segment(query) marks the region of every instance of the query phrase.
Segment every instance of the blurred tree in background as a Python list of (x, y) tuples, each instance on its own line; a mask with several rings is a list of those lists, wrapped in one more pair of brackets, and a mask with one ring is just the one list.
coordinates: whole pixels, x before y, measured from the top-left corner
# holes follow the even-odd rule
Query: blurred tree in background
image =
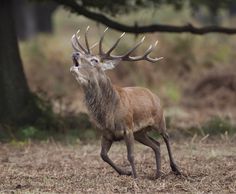
[[(108, 0), (101, 0), (97, 1), (93, 0), (48, 0), (44, 1), (36, 0), (28, 2), (25, 0), (0, 0), (0, 18), (1, 22), (0, 33), (1, 40), (0, 57), (0, 108), (0, 123), (19, 123), (23, 124), (32, 122), (39, 116), (40, 112), (30, 91), (25, 77), (19, 52), (17, 40), (17, 36), (24, 39), (32, 36), (39, 32), (52, 32), (51, 16), (56, 7), (60, 5), (72, 12), (83, 16), (106, 25), (117, 30), (133, 33), (156, 32), (189, 32), (197, 34), (203, 34), (211, 32), (218, 32), (230, 34), (236, 33), (236, 29), (213, 26), (197, 28), (189, 24), (182, 26), (174, 26), (162, 24), (151, 24), (148, 26), (138, 26), (138, 20), (134, 26), (125, 25), (115, 21), (114, 17), (140, 9), (152, 7), (152, 9), (158, 10), (162, 4), (169, 4), (180, 10), (187, 2), (194, 13), (203, 7), (207, 8), (213, 17), (217, 16), (219, 10), (224, 9), (228, 10), (231, 15), (235, 13), (235, 0), (214, 0), (216, 1), (208, 0), (131, 0), (133, 1), (121, 0), (114, 1)], [(215, 24), (214, 20), (212, 23)]]
[(0, 0), (0, 38), (1, 42), (0, 51), (0, 111), (0, 123), (14, 123), (18, 124), (28, 123), (32, 123), (34, 119), (38, 116), (38, 109), (35, 102), (33, 97), (29, 90), (23, 69), (18, 46), (14, 20), (12, 10), (12, 0)]

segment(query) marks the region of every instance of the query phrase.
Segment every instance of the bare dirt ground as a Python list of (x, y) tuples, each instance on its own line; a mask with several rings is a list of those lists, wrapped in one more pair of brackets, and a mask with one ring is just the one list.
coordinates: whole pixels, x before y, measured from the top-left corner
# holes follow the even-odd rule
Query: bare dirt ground
[[(176, 176), (170, 171), (166, 149), (162, 141), (162, 169), (163, 175), (157, 180), (153, 179), (155, 172), (155, 164), (153, 150), (136, 143), (136, 162), (139, 178), (134, 180), (130, 177), (118, 175), (105, 163), (99, 158), (100, 147), (98, 142), (91, 144), (83, 145), (79, 143), (75, 145), (65, 145), (53, 142), (29, 143), (22, 145), (0, 144), (0, 193), (102, 193), (100, 194), (109, 193), (236, 193), (236, 142), (219, 139), (215, 140), (201, 139), (183, 140), (183, 143), (177, 142), (172, 144), (174, 156), (184, 175), (185, 176)], [(114, 162), (125, 168), (129, 169), (129, 165), (126, 159), (126, 153), (125, 146), (121, 143), (116, 143), (110, 151), (110, 155)]]

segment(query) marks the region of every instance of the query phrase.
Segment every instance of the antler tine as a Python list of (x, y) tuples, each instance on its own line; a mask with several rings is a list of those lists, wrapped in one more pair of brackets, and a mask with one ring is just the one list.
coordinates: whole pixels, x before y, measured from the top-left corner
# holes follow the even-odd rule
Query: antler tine
[(156, 58), (152, 58), (148, 56), (147, 55), (146, 60), (153, 63), (158, 61), (164, 58), (162, 57)]
[(88, 54), (90, 54), (90, 49), (88, 41), (87, 34), (89, 30), (90, 27), (88, 25), (87, 28), (85, 32), (85, 41), (87, 49)]
[(98, 44), (98, 42), (94, 43), (90, 48), (90, 50), (97, 46)]
[(143, 58), (143, 59), (148, 61), (154, 63), (162, 59), (163, 59), (163, 57), (153, 58), (149, 56), (149, 55), (157, 45), (158, 43), (158, 41), (156, 41), (153, 46), (151, 44), (152, 48), (149, 50), (148, 48), (147, 51), (144, 53)]
[[(76, 33), (76, 35), (75, 33), (72, 37), (73, 41), (74, 39), (77, 45), (78, 46), (81, 48), (84, 53), (88, 53), (88, 51), (81, 45), (79, 41), (80, 37), (79, 35), (78, 37), (78, 33), (81, 31), (79, 29)], [(77, 48), (75, 44), (74, 43), (74, 46), (72, 42), (73, 49), (75, 45), (76, 49), (74, 50), (80, 51), (78, 47)]]
[[(149, 55), (151, 52), (147, 54), (146, 53), (145, 59), (149, 61), (150, 62), (156, 62), (162, 59), (163, 59), (163, 57), (155, 58), (151, 58)], [(154, 45), (153, 48), (153, 49), (157, 46), (158, 42), (158, 40), (157, 40)]]
[(134, 56), (136, 57), (128, 56), (129, 57), (125, 60), (130, 61), (136, 61), (145, 59), (146, 56), (150, 54), (153, 50), (153, 44), (152, 46), (151, 44), (142, 56)]
[(138, 43), (137, 42), (135, 46), (128, 51), (123, 55), (119, 56), (119, 58), (122, 58), (124, 60), (129, 59), (129, 55), (135, 50), (144, 42), (145, 38), (145, 36), (143, 36), (143, 37)]
[(110, 54), (116, 47), (122, 38), (125, 34), (125, 33), (124, 31), (114, 44), (106, 53), (107, 56), (111, 55)]
[(135, 61), (142, 60), (146, 60), (150, 62), (155, 62), (162, 59), (164, 57), (155, 58), (151, 58), (149, 55), (157, 45), (158, 43), (158, 41), (157, 41), (153, 44), (155, 45), (150, 45), (149, 47), (142, 56), (138, 56), (134, 57), (128, 56), (129, 57), (125, 60), (130, 61)]
[(73, 49), (77, 51), (80, 51), (76, 45), (74, 39), (75, 41), (76, 36), (75, 38), (75, 34), (71, 37), (71, 41)]
[(102, 49), (102, 44), (105, 34), (105, 33), (108, 29), (108, 26), (104, 31), (99, 41), (99, 55), (105, 55), (104, 51)]
[(147, 56), (148, 55), (152, 52), (155, 47), (152, 45), (150, 45), (143, 55), (143, 56)]

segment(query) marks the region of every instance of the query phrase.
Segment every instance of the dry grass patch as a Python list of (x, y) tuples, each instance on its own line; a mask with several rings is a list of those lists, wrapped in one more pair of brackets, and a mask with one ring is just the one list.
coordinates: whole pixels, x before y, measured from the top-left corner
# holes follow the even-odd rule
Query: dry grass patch
[[(59, 143), (52, 142), (36, 143), (29, 143), (26, 145), (21, 145), (1, 144), (0, 149), (0, 192), (5, 193), (73, 193), (172, 193), (236, 193), (236, 163), (235, 142), (224, 142), (221, 140), (201, 141), (201, 142), (194, 140), (194, 142), (184, 140), (185, 144), (178, 143), (172, 145), (175, 158), (185, 176), (176, 176), (170, 171), (166, 149), (162, 143), (162, 168), (163, 174), (161, 178), (157, 180), (153, 180), (155, 165), (154, 156), (152, 150), (139, 144), (136, 145), (136, 162), (139, 178), (134, 180), (130, 177), (117, 175), (111, 168), (101, 160), (99, 156), (100, 148), (99, 143), (84, 145), (79, 144), (73, 145), (63, 145)], [(126, 150), (123, 144), (118, 143), (112, 147), (110, 154), (112, 159), (121, 166), (125, 168), (130, 168), (126, 158)]]

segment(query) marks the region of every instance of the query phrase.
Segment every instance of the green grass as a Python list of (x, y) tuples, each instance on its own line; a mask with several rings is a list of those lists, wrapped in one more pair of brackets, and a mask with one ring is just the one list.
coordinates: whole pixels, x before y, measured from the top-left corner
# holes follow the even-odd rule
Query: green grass
[(206, 134), (213, 135), (218, 135), (227, 133), (228, 134), (231, 136), (236, 133), (236, 125), (232, 123), (233, 122), (226, 118), (222, 118), (220, 117), (217, 116), (213, 117), (206, 122), (204, 123), (199, 127), (189, 129), (190, 132), (193, 133), (197, 133), (203, 136), (208, 135)]
[(229, 135), (233, 135), (231, 134), (236, 133), (236, 126), (231, 123), (230, 120), (219, 117), (213, 117), (213, 118), (204, 124), (203, 123), (202, 130), (205, 134), (217, 135), (218, 134), (224, 134), (226, 131)]
[(46, 140), (52, 138), (56, 140), (68, 143), (74, 143), (78, 141), (88, 141), (96, 139), (99, 137), (99, 132), (92, 124), (89, 119), (88, 115), (84, 113), (75, 114), (67, 115), (63, 117), (59, 115), (55, 114), (53, 116), (53, 121), (49, 120), (52, 118), (45, 118), (39, 121), (34, 125), (25, 126), (21, 127), (11, 126), (2, 126), (0, 132), (0, 141), (5, 142), (26, 142), (30, 139), (35, 140), (41, 140), (39, 141)]
[(166, 95), (171, 101), (179, 103), (178, 102), (180, 101), (181, 97), (181, 92), (177, 85), (174, 83), (169, 82), (169, 83), (166, 84), (165, 95), (166, 93)]

